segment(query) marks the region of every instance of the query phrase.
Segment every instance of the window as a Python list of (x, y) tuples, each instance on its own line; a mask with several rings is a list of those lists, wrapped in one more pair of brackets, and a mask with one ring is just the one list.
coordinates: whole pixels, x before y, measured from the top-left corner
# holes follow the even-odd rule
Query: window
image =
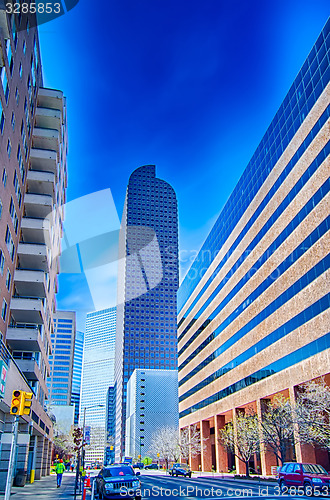
[(0, 220), (2, 215), (3, 205), (1, 199), (0, 200)]
[(2, 276), (3, 274), (5, 261), (5, 257), (3, 252), (0, 248), (0, 272)]
[(10, 139), (8, 139), (7, 146), (7, 152), (9, 159), (11, 155), (11, 148), (12, 148)]
[(6, 46), (7, 51), (7, 55), (8, 63), (10, 71), (11, 76), (12, 76), (13, 68), (13, 61), (11, 45), (9, 39), (7, 39), (7, 44), (6, 42), (7, 48)]
[(5, 168), (4, 167), (3, 173), (2, 180), (4, 187), (6, 187), (7, 179), (7, 173)]
[(19, 144), (18, 146), (17, 155), (17, 159), (19, 167), (20, 172), (21, 174), (22, 182), (24, 185), (25, 177), (25, 171), (23, 159), (21, 152), (21, 148)]
[(19, 75), (22, 80), (23, 73), (23, 70), (22, 65), (20, 62), (19, 71)]
[(14, 229), (16, 234), (17, 234), (18, 226), (18, 219), (16, 211), (14, 202), (12, 197), (11, 196), (10, 206), (9, 210), (11, 217)]
[(8, 291), (10, 291), (11, 281), (11, 274), (8, 268), (7, 272), (6, 283), (6, 287)]
[(9, 92), (9, 87), (7, 75), (6, 70), (7, 69), (3, 66), (0, 71), (2, 84), (5, 98), (6, 104), (8, 104)]
[(2, 310), (2, 318), (5, 322), (6, 319), (7, 311), (8, 306), (6, 301), (7, 300), (3, 299)]
[(21, 206), (22, 196), (21, 190), (20, 187), (16, 170), (15, 170), (13, 183), (15, 188), (15, 191), (17, 198), (19, 206), (19, 207)]
[(3, 132), (5, 120), (5, 117), (1, 101), (0, 99), (0, 133), (2, 134)]
[(15, 115), (13, 111), (12, 114), (11, 123), (13, 131), (15, 130)]
[(16, 88), (15, 95), (16, 104), (18, 105), (19, 103), (19, 93), (18, 88)]
[(14, 259), (14, 255), (15, 249), (13, 240), (9, 227), (7, 226), (5, 239), (8, 251), (10, 256), (12, 260)]

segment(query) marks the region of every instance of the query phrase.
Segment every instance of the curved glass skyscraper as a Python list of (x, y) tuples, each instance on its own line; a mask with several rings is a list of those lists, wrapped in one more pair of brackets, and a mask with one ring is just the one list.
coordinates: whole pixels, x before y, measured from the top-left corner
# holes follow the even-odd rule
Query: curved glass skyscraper
[[(176, 309), (176, 297), (179, 276), (178, 267), (178, 226), (176, 194), (171, 186), (163, 180), (156, 178), (154, 165), (147, 165), (139, 168), (132, 173), (128, 184), (122, 220), (120, 239), (120, 255), (119, 262), (115, 378), (116, 384), (116, 461), (123, 456), (125, 447), (126, 393), (127, 382), (135, 368), (166, 369), (177, 370)], [(140, 402), (143, 407), (143, 394)]]

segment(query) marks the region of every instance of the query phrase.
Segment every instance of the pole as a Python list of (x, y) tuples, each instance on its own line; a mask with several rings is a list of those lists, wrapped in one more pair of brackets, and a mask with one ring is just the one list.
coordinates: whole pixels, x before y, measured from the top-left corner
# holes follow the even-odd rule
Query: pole
[(15, 458), (17, 442), (19, 416), (15, 416), (12, 432), (12, 439), (10, 455), (9, 461), (7, 478), (6, 485), (4, 500), (9, 500), (11, 494), (11, 490), (13, 474)]
[(84, 409), (83, 422), (83, 431), (82, 448), (82, 454), (81, 452), (82, 458), (82, 465), (83, 471), (85, 468), (85, 451), (84, 447), (85, 439), (85, 430), (86, 412), (86, 408), (87, 410), (86, 406)]
[(78, 449), (77, 456), (76, 474), (75, 483), (74, 496), (74, 500), (76, 500), (76, 496), (78, 487), (79, 476), (80, 462), (80, 453)]

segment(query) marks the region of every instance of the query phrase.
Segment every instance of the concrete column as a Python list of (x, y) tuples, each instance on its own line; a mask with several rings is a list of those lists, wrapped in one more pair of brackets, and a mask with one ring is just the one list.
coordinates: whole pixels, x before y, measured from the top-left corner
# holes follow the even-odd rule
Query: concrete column
[(201, 449), (201, 463), (202, 471), (212, 471), (212, 452), (211, 448), (210, 429), (210, 422), (207, 420), (200, 422)]
[(36, 460), (35, 479), (37, 480), (41, 479), (42, 475), (43, 462), (44, 444), (44, 437), (42, 436), (36, 436), (37, 443), (36, 444)]
[[(268, 447), (262, 443), (261, 444), (260, 450), (261, 470), (261, 474), (268, 475), (272, 474), (272, 467), (278, 465), (275, 454), (270, 450), (266, 448)], [(261, 398), (256, 401), (257, 410), (257, 414), (260, 421), (262, 417), (262, 415)], [(262, 434), (261, 429), (260, 427), (260, 434)]]
[(216, 468), (217, 472), (228, 472), (228, 454), (226, 449), (219, 441), (219, 430), (225, 428), (225, 416), (221, 415), (215, 415), (214, 419), (215, 437), (215, 441), (216, 463)]
[[(191, 469), (191, 470), (195, 471), (199, 471), (200, 470), (201, 460), (201, 453), (192, 454), (190, 449), (189, 454), (189, 461)], [(191, 426), (189, 426), (189, 442), (191, 438)]]
[[(245, 466), (244, 462), (243, 462), (238, 458), (237, 454), (237, 450), (235, 450), (235, 465), (236, 473), (238, 474), (245, 475), (246, 473)], [(237, 411), (234, 407), (232, 415), (233, 419), (232, 419), (234, 430), (235, 438), (236, 443), (237, 441), (236, 437), (237, 435), (236, 419), (237, 417)]]

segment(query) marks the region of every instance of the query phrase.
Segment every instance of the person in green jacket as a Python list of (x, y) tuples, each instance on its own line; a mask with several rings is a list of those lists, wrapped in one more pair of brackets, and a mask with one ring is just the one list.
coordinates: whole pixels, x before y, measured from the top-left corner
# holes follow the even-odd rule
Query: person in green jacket
[(59, 464), (58, 462), (55, 468), (55, 471), (57, 475), (57, 487), (59, 488), (61, 486), (62, 478), (65, 468), (64, 464), (62, 459), (60, 459)]

